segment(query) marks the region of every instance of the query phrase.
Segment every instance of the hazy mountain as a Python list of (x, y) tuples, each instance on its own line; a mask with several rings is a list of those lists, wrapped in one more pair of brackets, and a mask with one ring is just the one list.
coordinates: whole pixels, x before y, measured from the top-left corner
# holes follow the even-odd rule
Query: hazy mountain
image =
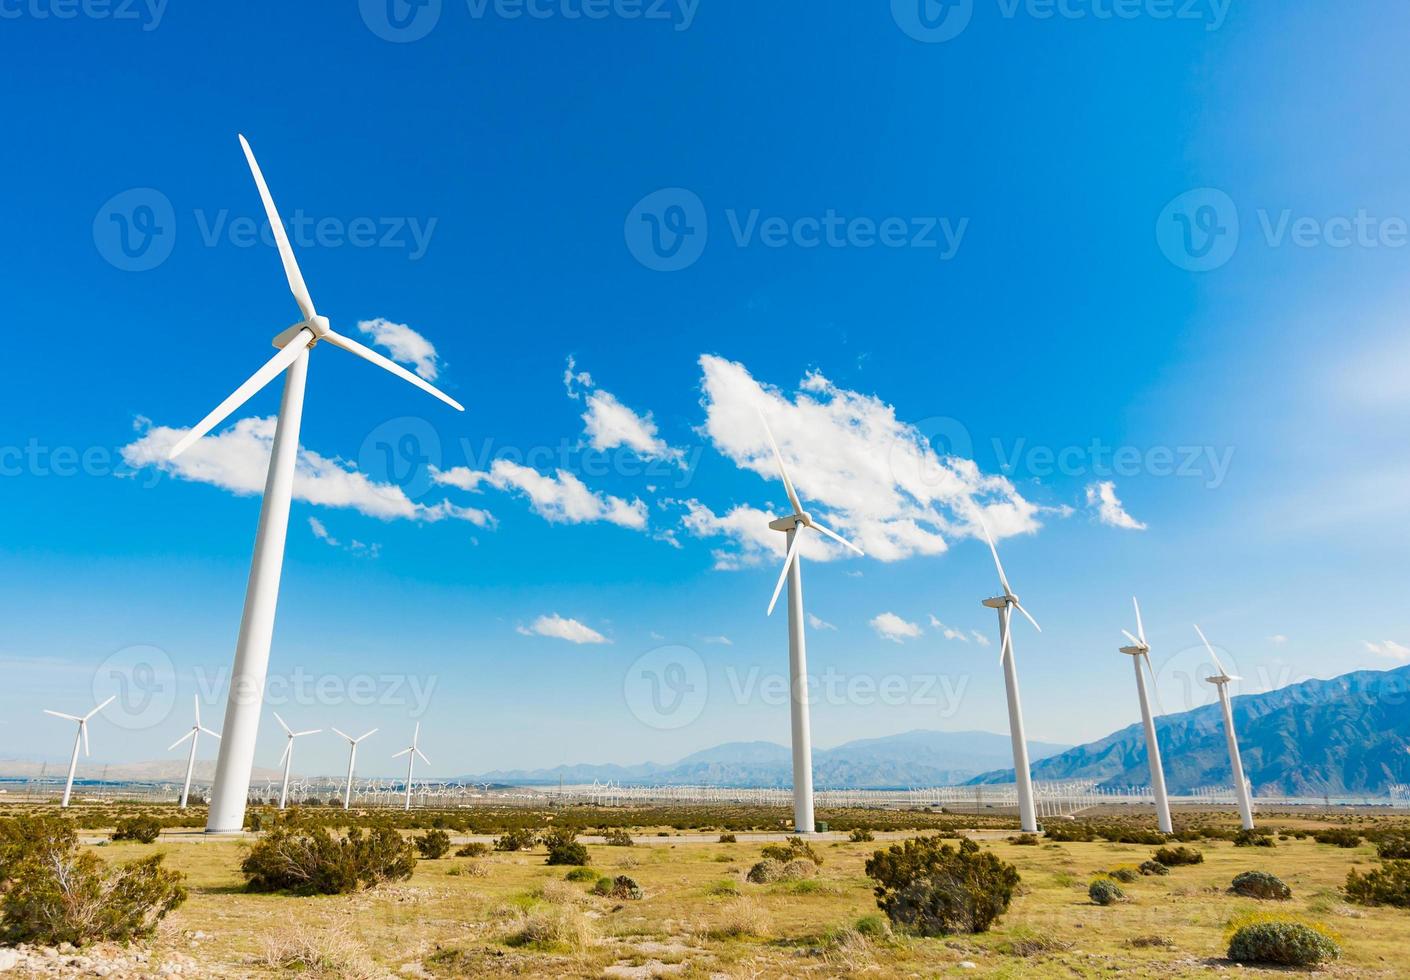
[[(829, 749), (814, 749), (814, 778), (817, 788), (899, 788), (956, 784), (1011, 759), (1009, 736), (986, 732), (948, 732), (919, 730), (892, 736), (854, 741)], [(581, 764), (534, 770), (495, 771), (467, 778), (477, 781), (511, 784), (576, 784), (613, 781), (622, 784), (653, 784), (782, 787), (791, 786), (791, 749), (768, 741), (726, 743), (702, 750), (669, 764), (647, 763), (630, 766)], [(1068, 747), (1048, 743), (1030, 742), (1030, 754), (1036, 759), (1050, 757)]]
[[(1382, 795), (1391, 783), (1410, 783), (1410, 665), (1388, 671), (1359, 671), (1329, 680), (1312, 680), (1267, 693), (1233, 697), (1232, 704), (1245, 771), (1258, 794), (1279, 796)], [(1168, 786), (1176, 793), (1207, 785), (1232, 785), (1220, 708), (1215, 704), (1157, 719), (1157, 731)], [(1070, 749), (1032, 766), (1036, 780), (1093, 779), (1108, 787), (1149, 784), (1149, 769), (1142, 727), (1138, 723), (1092, 743)], [(1011, 768), (982, 775), (972, 783), (1012, 782)]]

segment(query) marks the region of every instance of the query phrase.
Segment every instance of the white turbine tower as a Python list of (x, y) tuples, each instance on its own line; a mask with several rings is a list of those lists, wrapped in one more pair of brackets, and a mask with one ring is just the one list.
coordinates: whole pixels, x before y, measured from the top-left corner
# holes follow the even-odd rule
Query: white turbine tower
[(173, 448), (169, 457), (175, 458), (231, 414), (281, 372), (285, 372), (285, 384), (274, 436), (232, 674), (206, 832), (238, 832), (242, 830), (274, 623), (297, 456), (309, 352), (321, 340), (351, 352), (400, 377), (463, 412), (463, 406), (421, 378), (356, 341), (333, 331), (327, 318), (318, 314), (297, 264), (286, 233), (260, 169), (245, 138), (239, 139), (261, 197), (291, 290), (303, 318), (273, 338), (279, 352), (194, 427)]
[(786, 580), (788, 584), (790, 690), (794, 812), (796, 833), (815, 833), (809, 712), (800, 550), (802, 528), (811, 528), (831, 538), (860, 555), (862, 551), (839, 535), (817, 522), (804, 510), (786, 470), (780, 449), (761, 411), (760, 417), (776, 460), (793, 514), (770, 522), (769, 529), (786, 532), (786, 559), (768, 607), (768, 615), (772, 614)]
[(1220, 662), (1213, 648), (1197, 624), (1195, 628), (1213, 661), (1218, 674), (1205, 679), (1216, 687), (1222, 711), (1232, 776), (1243, 829), (1254, 829), (1253, 807), (1249, 787), (1242, 764), (1227, 684), (1243, 678), (1229, 675)]
[(409, 811), (411, 803), (413, 770), (415, 758), (419, 757), (429, 765), (429, 760), (419, 748), (419, 721), (415, 726), (411, 745), (407, 748), (394, 754), (392, 758), (398, 758), (404, 755), (408, 756), (408, 768), (406, 780), (405, 802), (404, 809)]
[(199, 695), (194, 696), (195, 720), (193, 727), (183, 736), (169, 747), (168, 752), (189, 739), (191, 743), (183, 789), (180, 801), (180, 809), (185, 809), (187, 806), (198, 742), (199, 734), (204, 733), (220, 740), (219, 734), (202, 726), (200, 716), (200, 708)]
[(80, 741), (82, 745), (85, 757), (89, 755), (89, 743), (87, 731), (87, 723), (116, 698), (115, 694), (90, 711), (86, 716), (76, 716), (44, 708), (44, 713), (77, 723), (78, 728), (73, 749), (61, 806), (65, 808), (69, 806), (72, 788), (75, 777)]
[(283, 778), (279, 806), (282, 811), (286, 806), (288, 785), (292, 760), (293, 745), (296, 738), (321, 732), (321, 729), (299, 731), (295, 732), (290, 728), (278, 713), (274, 711), (274, 716), (281, 727), (285, 731), (287, 738), (285, 747), (279, 761), (283, 766)]
[(354, 776), (354, 769), (358, 743), (375, 733), (378, 729), (373, 729), (356, 738), (350, 736), (336, 728), (331, 728), (332, 731), (348, 741), (350, 745), (350, 752), (344, 796), (344, 810), (349, 810)]
[(999, 558), (995, 544), (982, 518), (977, 518), (991, 552), (1004, 595), (983, 600), (982, 605), (997, 610), (999, 621), (1000, 647), (1000, 662), (1004, 669), (1016, 783), (1017, 798), (1021, 830), (1026, 833), (1037, 833), (1039, 829), (1036, 816), (1031, 774), (1011, 632), (1011, 612), (1016, 608), (1041, 632), (1037, 622), (1020, 603), (1017, 595), (1012, 591)]
[(1132, 645), (1119, 648), (1120, 652), (1132, 656), (1145, 735), (1152, 789), (1154, 794), (1158, 827), (1161, 832), (1169, 834), (1173, 832), (1162, 762), (1145, 677), (1141, 667), (1143, 659), (1154, 685), (1154, 676), (1149, 657), (1150, 649), (1145, 637), (1142, 619), (1137, 600), (1133, 597), (1138, 635), (1134, 636), (1126, 630), (1121, 630)]

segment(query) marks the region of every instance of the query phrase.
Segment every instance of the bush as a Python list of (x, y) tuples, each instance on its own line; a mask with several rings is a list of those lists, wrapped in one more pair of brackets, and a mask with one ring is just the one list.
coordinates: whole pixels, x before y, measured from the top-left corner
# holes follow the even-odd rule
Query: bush
[(1017, 869), (965, 837), (957, 849), (936, 836), (911, 839), (874, 854), (864, 867), (868, 876), (879, 882), (875, 889), (878, 905), (891, 921), (929, 937), (959, 932), (977, 933), (987, 931), (1008, 908), (1020, 879)]
[(1361, 835), (1348, 829), (1334, 829), (1320, 830), (1313, 835), (1314, 840), (1318, 843), (1345, 848), (1355, 848), (1361, 843)]
[(1294, 921), (1266, 920), (1251, 923), (1238, 928), (1230, 941), (1227, 954), (1228, 958), (1236, 962), (1299, 966), (1310, 965), (1337, 958), (1340, 954), (1340, 948), (1334, 939), (1325, 932), (1313, 926)]
[(1181, 845), (1182, 846), (1165, 847), (1159, 848), (1153, 855), (1154, 860), (1168, 867), (1172, 867), (1184, 865), (1193, 865), (1203, 863), (1204, 859), (1204, 854), (1196, 849)]
[(1138, 869), (1142, 875), (1151, 876), (1164, 876), (1170, 874), (1170, 868), (1158, 860), (1146, 860), (1140, 864)]
[(634, 846), (634, 840), (626, 830), (620, 828), (616, 828), (607, 832), (604, 836), (605, 843), (609, 846)]
[(53, 945), (66, 942), (79, 945), (95, 941), (125, 942), (153, 934), (159, 921), (188, 897), (181, 873), (164, 868), (161, 854), (115, 867), (107, 864), (91, 852), (79, 851), (74, 826), (62, 817), (26, 816), (0, 821), (0, 880), (5, 888), (0, 926), (5, 942)]
[(1116, 881), (1110, 878), (1096, 878), (1089, 884), (1088, 895), (1092, 902), (1101, 906), (1109, 906), (1125, 899), (1125, 894)]
[(599, 877), (598, 872), (586, 867), (575, 867), (568, 871), (564, 876), (565, 881), (573, 882), (596, 881)]
[(1140, 875), (1139, 869), (1135, 867), (1127, 865), (1123, 865), (1111, 870), (1107, 876), (1115, 881), (1128, 884), (1137, 881)]
[(798, 858), (786, 863), (780, 871), (779, 880), (786, 881), (797, 881), (814, 878), (818, 872), (818, 865), (806, 859)]
[(1410, 835), (1388, 834), (1377, 840), (1376, 847), (1378, 856), (1384, 860), (1391, 860), (1410, 859)]
[(1362, 874), (1354, 870), (1348, 873), (1346, 892), (1349, 901), (1369, 906), (1386, 905), (1410, 909), (1410, 860), (1397, 859), (1385, 861), (1381, 867)]
[(414, 845), (422, 858), (430, 860), (438, 859), (446, 855), (450, 851), (451, 841), (449, 834), (442, 830), (431, 830), (414, 840)]
[(599, 879), (594, 889), (594, 893), (604, 897), (622, 900), (640, 900), (643, 896), (642, 890), (634, 879), (626, 875), (618, 875), (614, 877), (605, 876)]
[(1280, 879), (1272, 874), (1260, 871), (1248, 871), (1238, 875), (1232, 880), (1231, 891), (1241, 896), (1265, 900), (1285, 900), (1291, 898), (1291, 889)]
[(1240, 829), (1234, 836), (1233, 840), (1234, 846), (1239, 847), (1255, 846), (1260, 847), (1272, 847), (1276, 846), (1272, 836), (1268, 831), (1256, 829)]
[(576, 840), (576, 831), (568, 828), (561, 828), (544, 837), (544, 842), (548, 849), (548, 856), (546, 861), (547, 865), (568, 865), (585, 866), (590, 862), (587, 848)]
[(823, 860), (810, 845), (798, 836), (787, 837), (785, 844), (774, 844), (763, 847), (761, 853), (764, 858), (778, 861), (784, 864), (796, 859), (805, 859), (811, 861), (816, 865), (822, 866)]
[(732, 833), (722, 833), (719, 838), (719, 843), (724, 844), (733, 844), (737, 842), (736, 834)]
[(527, 827), (511, 830), (496, 838), (493, 845), (496, 851), (513, 852), (532, 849), (539, 841), (539, 834), (534, 830)]
[(785, 863), (774, 859), (766, 858), (752, 866), (746, 876), (749, 882), (759, 884), (771, 883), (781, 879)]
[(129, 840), (147, 844), (155, 842), (158, 838), (163, 824), (154, 817), (146, 816), (137, 816), (118, 820), (111, 836), (112, 841), (125, 841)]
[(455, 852), (455, 856), (460, 857), (475, 858), (482, 857), (490, 852), (490, 846), (484, 843), (472, 841), (465, 844)]
[(1028, 833), (1024, 833), (1008, 839), (1011, 843), (1018, 846), (1036, 846), (1041, 842), (1036, 834)]
[(857, 827), (850, 832), (849, 841), (853, 843), (864, 843), (873, 842), (875, 838), (874, 834), (868, 829), (864, 827)]
[(416, 864), (416, 852), (412, 844), (390, 825), (376, 825), (365, 831), (353, 826), (344, 838), (337, 838), (325, 827), (314, 827), (292, 822), (277, 826), (253, 845), (240, 866), (250, 892), (288, 891), (300, 895), (349, 893), (387, 881), (409, 879)]

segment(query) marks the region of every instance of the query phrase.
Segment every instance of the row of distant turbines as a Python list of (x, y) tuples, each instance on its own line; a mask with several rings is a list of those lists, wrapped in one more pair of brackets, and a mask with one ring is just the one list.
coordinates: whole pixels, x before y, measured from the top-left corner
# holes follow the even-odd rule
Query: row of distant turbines
[[(315, 307), (265, 179), (244, 135), (238, 137), (273, 233), (290, 290), (301, 313), (301, 319), (273, 337), (278, 352), (176, 443), (169, 458), (182, 454), (282, 372), (284, 388), (274, 436), (227, 701), (223, 738), (199, 723), (185, 736), (193, 741), (183, 801), (188, 793), (196, 741), (201, 732), (217, 737), (220, 745), (207, 825), (211, 833), (238, 833), (244, 824), (262, 697), (244, 696), (249, 691), (264, 692), (291, 504), (310, 351), (322, 341), (362, 357), (463, 412), (463, 406), (428, 382), (380, 354), (335, 331)], [(768, 607), (771, 615), (786, 581), (788, 590), (794, 819), (797, 832), (810, 833), (815, 829), (800, 550), (802, 530), (813, 530), (860, 554), (858, 547), (815, 521), (803, 507), (786, 470), (781, 451), (761, 416), (793, 513), (768, 524), (786, 535), (786, 560)], [(1004, 593), (982, 603), (999, 614), (1000, 658), (1005, 677), (1021, 823), (1024, 831), (1038, 830), (1010, 626), (1013, 609), (1038, 626), (1010, 587), (988, 529), (984, 528)], [(1161, 827), (1170, 830), (1170, 819), (1148, 695), (1139, 662), (1150, 654), (1137, 613), (1138, 634), (1123, 651), (1136, 658), (1137, 679)], [(1244, 826), (1252, 827), (1252, 811), (1238, 753), (1226, 685), (1233, 679), (1219, 666), (1217, 675), (1207, 679), (1217, 686), (1224, 714), (1233, 774)], [(351, 743), (345, 806), (349, 803), (357, 746), (370, 732), (355, 739), (338, 732)], [(407, 807), (410, 803), (410, 771), (416, 757), (425, 759), (414, 740), (401, 754), (408, 755)], [(284, 757), (286, 794), (293, 739), (302, 736), (284, 727), (289, 739)], [(60, 715), (79, 723), (79, 737), (86, 740), (86, 723), (102, 706), (84, 717)], [(76, 741), (65, 798), (67, 804), (79, 747)]]

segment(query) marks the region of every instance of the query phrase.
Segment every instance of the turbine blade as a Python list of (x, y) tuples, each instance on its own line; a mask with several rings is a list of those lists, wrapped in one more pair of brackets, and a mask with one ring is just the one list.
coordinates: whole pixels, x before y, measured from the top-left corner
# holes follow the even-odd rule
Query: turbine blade
[(79, 716), (77, 716), (48, 709), (43, 709), (43, 713), (63, 719), (75, 722), (82, 722), (84, 719)]
[(1142, 654), (1151, 682), (1150, 697), (1156, 700), (1158, 706), (1160, 708), (1158, 694), (1156, 690), (1156, 678), (1148, 649)]
[(199, 731), (220, 740), (221, 734), (204, 727), (200, 727)]
[(1146, 645), (1146, 641), (1141, 613), (1137, 599), (1133, 595), (1133, 603), (1138, 629), (1138, 634), (1141, 645)]
[(766, 615), (771, 615), (775, 607), (791, 568), (796, 558), (802, 540), (800, 531), (795, 530), (793, 540), (787, 552), (785, 562), (771, 598)]
[(999, 658), (999, 664), (1002, 666), (1006, 657), (1010, 655), (1012, 647), (1011, 632), (1012, 623), (1011, 620), (1011, 613), (1006, 607), (1002, 614), (1005, 620), (1004, 624), (1002, 640), (1000, 647)]
[(282, 766), (284, 764), (290, 753), (292, 748), (292, 739), (288, 739), (283, 752), (279, 758), (278, 765)]
[(83, 720), (86, 721), (99, 713), (116, 699), (118, 695), (113, 695), (91, 710), (88, 714), (84, 716)]
[(418, 747), (415, 751), (417, 756), (424, 762), (429, 765), (430, 761)]
[(366, 732), (354, 741), (359, 742), (376, 733), (379, 729), (375, 728)]
[(295, 259), (283, 224), (257, 161), (245, 137), (240, 133), (239, 140), (257, 186), (275, 240), (291, 291), (305, 319), (310, 320), (317, 314), (314, 305)]
[(1198, 624), (1194, 624), (1194, 628), (1200, 637), (1212, 659), (1220, 676), (1227, 676), (1212, 646)]
[(197, 728), (201, 728), (200, 711), (200, 706), (199, 695), (194, 695), (193, 698), (195, 710), (195, 724)]
[(335, 727), (331, 727), (331, 731), (341, 737), (352, 742), (356, 741), (348, 735)]
[(788, 474), (778, 445), (762, 411), (756, 408), (776, 460), (787, 495), (796, 514), (803, 514), (803, 508)]
[(1135, 636), (1125, 629), (1120, 630), (1126, 638), (1130, 641), (1131, 645), (1136, 646), (1142, 646), (1141, 642)]
[(193, 728), (174, 742), (168, 747), (168, 751), (170, 751), (176, 747), (194, 736), (197, 730)]
[(287, 724), (277, 712), (273, 712), (274, 717), (283, 730), (288, 734), (293, 734)]
[(457, 410), (463, 412), (465, 407), (419, 376), (373, 350), (350, 338), (329, 330), (322, 339), (361, 357), (418, 387)]
[(79, 728), (83, 743), (85, 757), (90, 756), (86, 719), (80, 721)]
[(229, 396), (182, 437), (170, 451), (168, 458), (175, 459), (252, 397), (295, 360), (313, 339), (313, 333), (305, 328)]
[(308, 730), (291, 733), (293, 737), (300, 737), (302, 736), (320, 733), (322, 729), (318, 729), (314, 730)]
[(810, 521), (810, 526), (825, 535), (833, 539), (851, 550), (860, 556), (865, 557), (865, 553), (858, 547), (838, 534), (824, 526), (814, 521)]
[(995, 543), (984, 521), (981, 516), (976, 515), (976, 519), (980, 526), (992, 555), (1000, 581), (1006, 595), (1011, 595), (1012, 591), (1000, 560)]
[(1034, 618), (1021, 604), (1014, 602), (1013, 604), (1030, 622), (1038, 632), (1042, 632), (1041, 627)]
[(393, 754), (391, 758), (398, 758), (407, 755), (414, 750), (410, 748), (406, 748)]

